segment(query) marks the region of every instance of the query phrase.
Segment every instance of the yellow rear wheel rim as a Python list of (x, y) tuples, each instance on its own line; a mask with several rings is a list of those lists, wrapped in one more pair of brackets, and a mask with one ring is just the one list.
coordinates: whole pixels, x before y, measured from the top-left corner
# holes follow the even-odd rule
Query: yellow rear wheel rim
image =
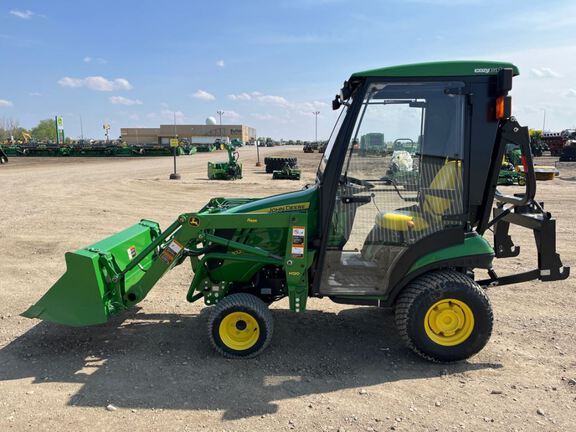
[(453, 346), (458, 345), (466, 341), (470, 336), (474, 327), (474, 315), (468, 304), (456, 299), (444, 299), (437, 302), (430, 307), (427, 312), (424, 321), (424, 326), (426, 333), (431, 340), (440, 345), (445, 346)]
[(260, 328), (257, 320), (251, 314), (244, 312), (232, 312), (223, 318), (219, 326), (219, 334), (220, 338), (225, 345), (232, 350), (241, 351), (249, 349), (256, 344), (260, 336)]

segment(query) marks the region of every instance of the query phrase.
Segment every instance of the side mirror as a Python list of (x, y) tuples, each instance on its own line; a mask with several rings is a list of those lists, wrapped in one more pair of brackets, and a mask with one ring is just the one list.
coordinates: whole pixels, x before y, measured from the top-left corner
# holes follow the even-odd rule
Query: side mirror
[(341, 106), (342, 105), (340, 101), (340, 96), (338, 95), (337, 94), (332, 102), (332, 109), (334, 110), (338, 110)]

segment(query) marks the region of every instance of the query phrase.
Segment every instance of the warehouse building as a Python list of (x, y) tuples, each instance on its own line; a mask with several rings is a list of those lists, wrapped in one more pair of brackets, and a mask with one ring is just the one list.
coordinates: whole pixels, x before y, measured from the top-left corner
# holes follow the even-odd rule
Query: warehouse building
[(193, 143), (204, 143), (211, 138), (217, 139), (222, 137), (235, 138), (247, 143), (256, 140), (256, 129), (243, 125), (218, 125), (208, 124), (206, 125), (162, 125), (158, 128), (121, 128), (121, 136), (123, 141), (130, 145), (145, 144), (164, 144), (168, 145), (170, 138), (178, 137), (189, 139)]

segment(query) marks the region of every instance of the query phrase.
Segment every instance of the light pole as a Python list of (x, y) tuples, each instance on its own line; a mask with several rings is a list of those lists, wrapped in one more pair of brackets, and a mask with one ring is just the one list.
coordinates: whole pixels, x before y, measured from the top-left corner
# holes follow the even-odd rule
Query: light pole
[(257, 154), (257, 159), (256, 166), (259, 167), (262, 165), (260, 161), (259, 150), (259, 146), (260, 144), (258, 139), (257, 138), (255, 142), (256, 146)]
[(224, 111), (222, 110), (218, 110), (217, 113), (219, 115), (220, 133), (220, 140), (222, 145), (223, 138), (222, 133), (223, 135), (222, 126), (222, 116), (224, 113)]
[(318, 147), (317, 128), (317, 124), (318, 116), (320, 113), (320, 111), (314, 111), (313, 113), (315, 117), (315, 142), (317, 149)]
[(174, 110), (174, 138), (170, 140), (170, 145), (173, 149), (173, 173), (170, 174), (169, 179), (173, 180), (177, 180), (181, 179), (181, 177), (179, 173), (177, 173), (176, 159), (178, 147), (178, 137), (176, 129), (176, 113)]

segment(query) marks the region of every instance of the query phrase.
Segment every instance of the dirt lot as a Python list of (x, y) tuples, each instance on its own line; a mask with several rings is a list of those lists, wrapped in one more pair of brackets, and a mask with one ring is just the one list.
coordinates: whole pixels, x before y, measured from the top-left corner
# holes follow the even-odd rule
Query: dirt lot
[[(191, 275), (188, 266), (181, 266), (166, 276), (135, 311), (103, 326), (76, 330), (21, 317), (17, 315), (38, 299), (65, 270), (64, 252), (81, 248), (147, 217), (168, 226), (180, 212), (197, 210), (212, 196), (260, 196), (296, 189), (313, 180), (318, 155), (285, 148), (264, 149), (263, 154), (295, 152), (305, 173), (302, 182), (274, 181), (255, 165), (255, 148), (241, 149), (246, 178), (235, 182), (206, 181), (206, 161), (226, 159), (224, 153), (202, 154), (178, 158), (182, 181), (170, 181), (171, 158), (113, 159), (14, 158), (0, 168), (1, 201), (0, 217), (0, 430), (65, 430), (252, 431), (281, 430), (372, 431), (519, 430), (572, 431), (576, 429), (576, 277), (558, 283), (532, 283), (489, 289), (496, 317), (494, 335), (485, 350), (469, 361), (451, 365), (438, 365), (419, 360), (403, 347), (395, 330), (392, 315), (382, 309), (340, 306), (327, 300), (311, 300), (309, 313), (291, 315), (284, 300), (273, 306), (277, 329), (271, 347), (258, 359), (243, 361), (224, 360), (211, 350), (206, 335), (206, 314), (202, 305), (184, 302)], [(573, 264), (576, 247), (576, 165), (563, 164), (560, 178), (539, 184), (539, 195), (558, 219), (558, 249), (567, 265)], [(525, 258), (510, 258), (500, 265), (501, 272), (530, 270), (536, 257), (528, 252)], [(532, 248), (531, 233), (515, 230), (515, 239), (525, 248)]]

